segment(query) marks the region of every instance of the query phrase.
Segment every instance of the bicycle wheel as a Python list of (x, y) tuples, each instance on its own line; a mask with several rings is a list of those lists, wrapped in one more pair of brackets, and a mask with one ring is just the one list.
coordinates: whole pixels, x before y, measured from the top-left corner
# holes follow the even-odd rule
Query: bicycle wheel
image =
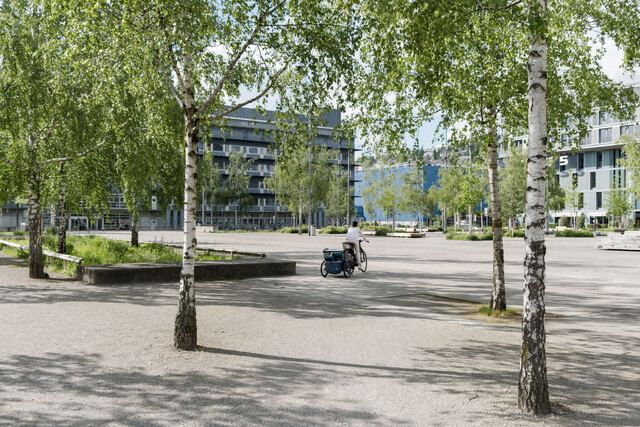
[(324, 277), (327, 277), (328, 273), (327, 269), (326, 268), (326, 261), (323, 261), (320, 268), (321, 275)]
[(343, 273), (346, 278), (350, 277), (354, 270), (354, 269), (353, 265), (349, 262), (347, 261), (343, 261)]
[(361, 249), (360, 256), (361, 264), (360, 266), (362, 270), (362, 272), (366, 272), (367, 268), (367, 257), (366, 253), (362, 250)]

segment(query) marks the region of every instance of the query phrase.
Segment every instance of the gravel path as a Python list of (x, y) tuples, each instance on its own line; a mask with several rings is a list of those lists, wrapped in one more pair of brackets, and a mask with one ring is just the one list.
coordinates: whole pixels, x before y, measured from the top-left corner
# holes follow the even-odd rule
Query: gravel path
[[(199, 352), (178, 352), (171, 347), (178, 285), (170, 283), (123, 286), (90, 286), (68, 279), (29, 280), (25, 263), (0, 255), (0, 425), (422, 425), (640, 425), (640, 362), (637, 352), (624, 351), (624, 343), (612, 350), (604, 346), (584, 347), (571, 321), (549, 320), (551, 335), (547, 346), (550, 390), (555, 413), (542, 419), (523, 415), (515, 408), (520, 340), (518, 326), (489, 324), (467, 318), (465, 304), (453, 304), (425, 295), (445, 286), (424, 278), (421, 291), (412, 275), (417, 268), (409, 259), (403, 267), (382, 257), (383, 247), (371, 243), (370, 271), (349, 278), (320, 278), (318, 250), (296, 236), (215, 236), (219, 243), (246, 250), (261, 238), (271, 256), (295, 256), (299, 263), (298, 276), (197, 284)], [(392, 263), (406, 275), (398, 284), (383, 273)], [(339, 241), (324, 236), (315, 242), (321, 249)], [(473, 264), (466, 269), (458, 265), (458, 274), (474, 278)], [(392, 242), (384, 248), (412, 244)], [(204, 245), (210, 236), (200, 237)]]

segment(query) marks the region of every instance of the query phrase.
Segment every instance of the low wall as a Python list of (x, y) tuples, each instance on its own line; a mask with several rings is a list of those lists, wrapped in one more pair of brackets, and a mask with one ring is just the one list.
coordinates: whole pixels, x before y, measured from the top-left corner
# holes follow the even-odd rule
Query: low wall
[[(77, 273), (77, 278), (89, 284), (98, 285), (152, 282), (162, 282), (179, 281), (182, 265), (179, 261), (174, 263), (147, 263), (125, 264), (93, 265), (78, 266)], [(195, 276), (197, 281), (207, 281), (225, 279), (241, 279), (246, 278), (291, 275), (296, 275), (296, 261), (282, 261), (262, 259), (256, 260), (210, 261), (196, 261)]]

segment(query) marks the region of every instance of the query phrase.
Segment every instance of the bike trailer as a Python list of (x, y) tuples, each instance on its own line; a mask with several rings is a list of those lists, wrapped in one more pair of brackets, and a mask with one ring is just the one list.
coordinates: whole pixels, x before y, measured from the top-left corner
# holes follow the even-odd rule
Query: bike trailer
[(343, 262), (341, 261), (325, 261), (325, 266), (327, 273), (334, 274), (338, 274), (342, 272), (342, 266)]
[(323, 252), (324, 258), (327, 263), (335, 261), (343, 261), (343, 253), (341, 249), (324, 249)]

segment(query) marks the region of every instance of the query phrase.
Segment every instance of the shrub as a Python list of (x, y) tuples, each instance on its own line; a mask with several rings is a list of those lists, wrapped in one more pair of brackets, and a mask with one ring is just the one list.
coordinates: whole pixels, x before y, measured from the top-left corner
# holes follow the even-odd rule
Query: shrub
[[(297, 234), (298, 232), (298, 227), (285, 227), (279, 230), (281, 233)], [(302, 233), (304, 234), (308, 233), (308, 229), (307, 225), (302, 225)]]
[(20, 236), (24, 236), (26, 233), (24, 231), (16, 230), (17, 231), (13, 231), (13, 235)]
[(346, 234), (347, 232), (347, 227), (345, 227), (327, 226), (318, 231), (318, 233), (323, 234)]
[(479, 234), (473, 233), (470, 234), (466, 233), (449, 233), (445, 236), (447, 240), (475, 241), (484, 241), (493, 239), (493, 233), (488, 233)]
[(387, 227), (381, 226), (382, 227), (378, 227), (376, 230), (375, 236), (387, 236), (388, 232), (389, 234), (389, 230)]
[(555, 237), (593, 237), (593, 233), (591, 231), (585, 230), (578, 230), (566, 229), (568, 230), (555, 231), (554, 234)]
[(564, 216), (562, 216), (559, 221), (559, 226), (563, 226), (564, 227), (568, 226), (569, 222), (569, 221), (568, 217)]
[(505, 232), (503, 234), (504, 237), (513, 237), (524, 238), (525, 236), (525, 231), (523, 230), (516, 229), (514, 230), (508, 230)]
[(585, 225), (585, 217), (581, 215), (580, 217), (579, 215), (577, 222), (577, 226), (579, 229), (583, 229)]

